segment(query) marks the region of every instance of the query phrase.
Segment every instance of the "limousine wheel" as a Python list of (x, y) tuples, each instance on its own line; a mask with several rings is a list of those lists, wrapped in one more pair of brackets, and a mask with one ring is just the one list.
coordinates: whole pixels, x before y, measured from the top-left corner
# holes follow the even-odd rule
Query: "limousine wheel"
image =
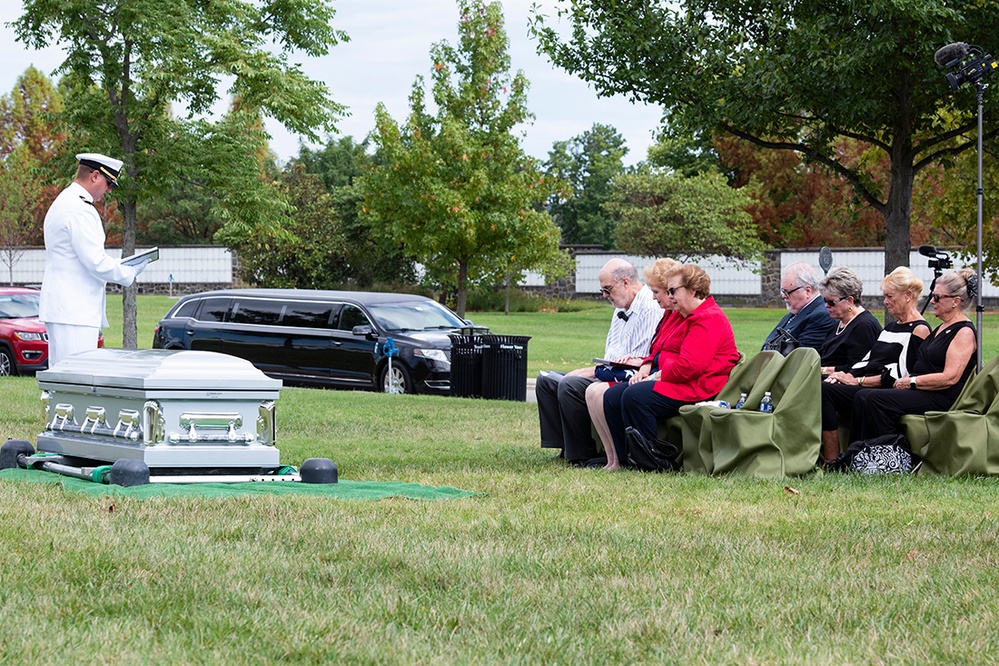
[(380, 375), (380, 384), (382, 392), (387, 393), (405, 394), (413, 392), (408, 372), (405, 367), (397, 363), (393, 363), (390, 373), (387, 363), (382, 369)]

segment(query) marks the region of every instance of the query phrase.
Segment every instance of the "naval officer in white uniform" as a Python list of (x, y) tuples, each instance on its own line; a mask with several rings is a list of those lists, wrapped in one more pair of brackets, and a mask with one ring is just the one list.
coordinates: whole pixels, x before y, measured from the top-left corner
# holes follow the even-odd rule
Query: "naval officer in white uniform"
[(116, 185), (123, 162), (94, 152), (76, 155), (79, 164), (74, 181), (57, 197), (49, 209), (44, 220), (45, 266), (41, 292), (39, 317), (47, 326), (49, 356), (48, 364), (50, 368), (68, 356), (97, 348), (100, 329), (109, 325), (106, 319), (105, 288), (108, 281), (128, 287), (145, 267), (145, 263), (135, 267), (125, 265), (105, 252), (105, 231), (94, 201), (105, 197)]

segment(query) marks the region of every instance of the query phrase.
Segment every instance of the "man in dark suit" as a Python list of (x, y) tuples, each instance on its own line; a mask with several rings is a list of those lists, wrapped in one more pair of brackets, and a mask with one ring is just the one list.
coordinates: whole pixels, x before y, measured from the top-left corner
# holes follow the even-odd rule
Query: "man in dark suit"
[(819, 349), (830, 331), (839, 323), (829, 315), (818, 288), (820, 278), (813, 266), (802, 261), (788, 266), (782, 274), (780, 294), (789, 312), (780, 321), (769, 335), (762, 347), (763, 350), (775, 348), (773, 341), (779, 337), (778, 329), (784, 329), (799, 342), (799, 346)]

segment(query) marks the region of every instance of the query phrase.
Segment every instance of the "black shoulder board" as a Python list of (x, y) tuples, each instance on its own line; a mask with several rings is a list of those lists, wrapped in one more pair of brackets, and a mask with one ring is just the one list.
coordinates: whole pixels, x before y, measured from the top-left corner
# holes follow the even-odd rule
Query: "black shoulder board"
[(89, 205), (94, 206), (93, 202), (86, 199), (81, 195), (79, 198), (85, 203)]

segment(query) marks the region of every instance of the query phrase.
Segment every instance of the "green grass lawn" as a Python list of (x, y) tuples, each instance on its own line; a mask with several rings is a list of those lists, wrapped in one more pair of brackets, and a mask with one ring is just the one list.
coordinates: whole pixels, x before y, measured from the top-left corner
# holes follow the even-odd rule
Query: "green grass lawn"
[[(536, 406), (524, 403), (286, 388), (277, 404), (282, 462), (298, 465), (307, 457), (330, 457), (346, 480), (398, 480), (478, 491), (476, 497), (433, 502), (394, 499), (361, 502), (295, 497), (146, 499), (81, 496), (55, 486), (0, 481), (0, 572), (0, 612), (5, 628), (0, 650), (1, 663), (309, 663), (381, 664), (556, 663), (840, 664), (995, 663), (999, 658), (999, 487), (994, 479), (867, 478), (819, 473), (800, 479), (705, 478), (568, 468), (538, 447)], [(498, 333), (530, 335), (530, 371), (581, 366), (602, 350), (608, 308), (570, 314), (472, 315)], [(32, 378), (2, 378), (0, 435), (33, 440), (42, 423), (37, 386)], [(780, 314), (778, 310), (729, 310), (741, 350), (752, 352)], [(170, 299), (140, 298), (140, 342), (145, 346)], [(988, 350), (999, 323), (989, 316), (985, 337)]]

